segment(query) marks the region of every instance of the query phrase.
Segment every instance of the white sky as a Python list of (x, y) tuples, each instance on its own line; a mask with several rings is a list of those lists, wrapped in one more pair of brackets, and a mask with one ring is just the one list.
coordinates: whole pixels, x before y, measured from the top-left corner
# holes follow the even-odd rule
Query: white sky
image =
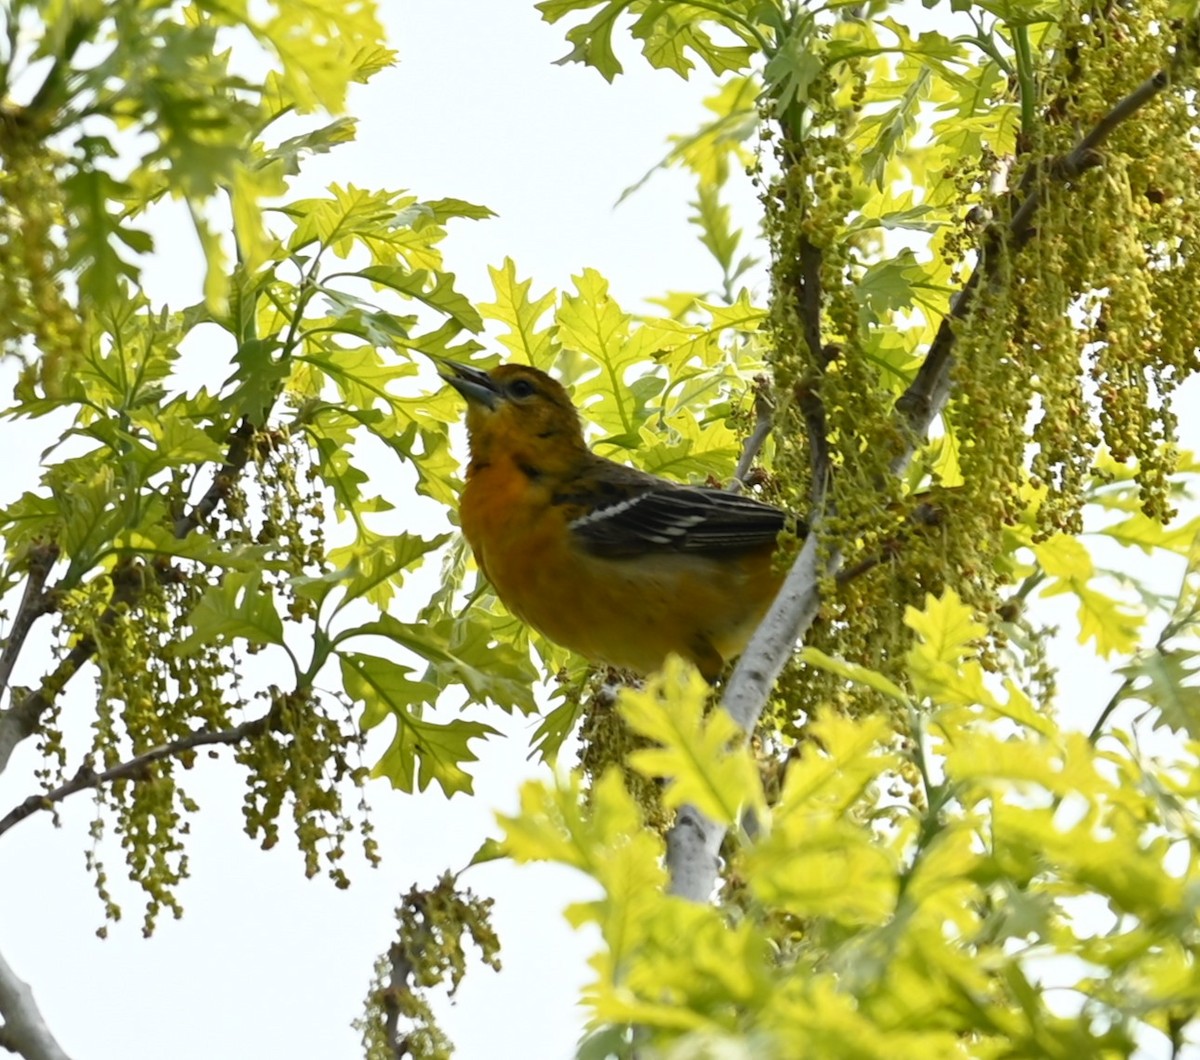
[[(187, 914), (142, 940), (138, 893), (122, 879), (120, 851), (108, 851), (110, 883), (127, 914), (105, 943), (93, 937), (102, 915), (82, 863), (91, 803), (82, 795), (65, 803), (60, 832), (44, 814), (21, 824), (0, 842), (0, 950), (35, 991), (44, 1015), (68, 1053), (80, 1060), (354, 1057), (360, 1049), (349, 1022), (359, 1014), (373, 960), (389, 944), (396, 901), (414, 882), (428, 886), (445, 867), (460, 867), (492, 828), (492, 809), (512, 811), (535, 721), (489, 717), (512, 736), (508, 741), (478, 744), (477, 797), (446, 801), (435, 791), (411, 798), (377, 783), (369, 793), (385, 863), (378, 871), (356, 866), (350, 891), (338, 893), (322, 876), (307, 882), (286, 831), (275, 851), (262, 855), (242, 832), (240, 778), (226, 763), (200, 760), (187, 785), (203, 806), (189, 841), (192, 877), (179, 892)], [(543, 26), (528, 0), (382, 0), (402, 63), (352, 95), (351, 111), (361, 117), (359, 142), (309, 163), (304, 189), (315, 194), (328, 182), (410, 189), (427, 198), (453, 196), (488, 205), (501, 216), (488, 222), (454, 222), (443, 251), (461, 289), (476, 301), (492, 296), (486, 268), (511, 255), (536, 292), (563, 286), (585, 265), (601, 270), (626, 308), (667, 290), (715, 288), (720, 276), (686, 223), (691, 182), (679, 173), (660, 174), (616, 211), (618, 194), (664, 154), (667, 134), (693, 129), (712, 86), (702, 75), (688, 85), (670, 73), (648, 71), (628, 45), (620, 50), (628, 72), (610, 87), (592, 70), (550, 65), (567, 50), (560, 27)], [(502, 975), (475, 967), (443, 1022), (464, 1060), (497, 1056), (552, 1060), (572, 1055), (583, 1019), (575, 1004), (595, 938), (570, 931), (560, 915), (566, 902), (588, 896), (583, 882), (555, 870), (494, 863), (468, 872), (462, 881), (496, 900), (495, 919), (504, 947)], [(153, 296), (178, 307), (198, 300), (201, 259), (187, 228), (165, 220), (159, 238), (160, 264), (146, 278)], [(37, 756), (27, 744), (0, 780), (0, 813), (36, 788), (29, 778)], [(1, 422), (0, 451), (37, 452), (52, 436), (36, 424)], [(738, 223), (752, 226), (755, 204), (743, 183)], [(9, 471), (0, 500), (31, 486)], [(87, 715), (87, 681), (73, 696), (77, 718)], [(1089, 685), (1083, 700), (1102, 704), (1107, 692)], [(17, 680), (36, 680), (35, 666)]]

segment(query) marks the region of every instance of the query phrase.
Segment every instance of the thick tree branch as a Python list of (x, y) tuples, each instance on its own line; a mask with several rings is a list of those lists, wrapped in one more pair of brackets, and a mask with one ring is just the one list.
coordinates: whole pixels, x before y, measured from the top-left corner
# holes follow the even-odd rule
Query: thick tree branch
[[(752, 732), (779, 675), (794, 650), (797, 638), (807, 631), (819, 609), (819, 584), (825, 575), (836, 570), (841, 558), (836, 553), (828, 554), (820, 542), (819, 525), (815, 522), (775, 601), (734, 668), (723, 694), (722, 705), (746, 733)], [(718, 852), (726, 830), (690, 805), (681, 808), (667, 840), (667, 863), (670, 873), (669, 892), (701, 903), (710, 900), (718, 871)]]
[[(811, 530), (776, 599), (736, 665), (721, 703), (745, 732), (752, 733), (780, 673), (819, 611), (821, 580), (837, 572), (841, 562), (840, 552), (819, 541), (824, 504), (812, 511)], [(896, 416), (909, 431), (910, 443), (893, 461), (892, 471), (902, 473), (949, 396), (955, 340), (954, 324), (965, 319), (981, 284), (1000, 280), (1004, 247), (1021, 246), (1036, 233), (1031, 222), (1040, 202), (1036, 178), (1014, 191), (1011, 223), (991, 233), (981, 251), (980, 262), (944, 317), (915, 380), (896, 403)], [(719, 850), (726, 830), (689, 805), (681, 808), (666, 843), (671, 893), (699, 902), (709, 902), (717, 879)], [(1166, 88), (1170, 77), (1160, 71), (1120, 102), (1050, 170), (1051, 177), (1068, 182), (1101, 161), (1096, 150), (1121, 122), (1128, 119)]]
[(0, 1014), (4, 1021), (0, 1028), (0, 1045), (27, 1060), (71, 1060), (57, 1042), (45, 1022), (27, 984), (18, 977), (0, 954)]
[(82, 791), (96, 788), (116, 780), (144, 778), (147, 768), (158, 762), (200, 747), (218, 745), (234, 745), (262, 734), (271, 725), (272, 715), (268, 714), (226, 730), (202, 730), (155, 748), (99, 773), (86, 766), (81, 767), (71, 780), (51, 791), (30, 795), (0, 819), (0, 836), (23, 820), (40, 811), (49, 810), (72, 794)]

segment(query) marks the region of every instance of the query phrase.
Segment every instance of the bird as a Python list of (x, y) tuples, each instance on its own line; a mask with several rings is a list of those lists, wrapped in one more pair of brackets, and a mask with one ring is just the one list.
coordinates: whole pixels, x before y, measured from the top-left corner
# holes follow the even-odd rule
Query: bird
[(579, 414), (562, 384), (537, 367), (510, 362), (488, 370), (444, 359), (438, 374), (465, 398), (469, 456), (459, 508), (461, 527), (478, 566), (508, 610), (548, 639), (597, 663), (643, 675), (659, 670), (671, 652), (691, 661), (711, 684), (742, 650), (773, 600), (784, 577), (773, 561), (779, 533), (795, 522), (779, 507), (719, 488), (681, 484), (602, 457), (588, 448)]

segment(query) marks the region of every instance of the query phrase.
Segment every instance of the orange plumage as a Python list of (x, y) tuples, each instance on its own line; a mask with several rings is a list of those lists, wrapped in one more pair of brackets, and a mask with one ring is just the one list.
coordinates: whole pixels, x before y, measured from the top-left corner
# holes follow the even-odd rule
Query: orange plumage
[(781, 509), (718, 489), (680, 485), (599, 457), (588, 450), (577, 412), (563, 387), (544, 372), (525, 365), (505, 365), (488, 372), (446, 361), (442, 374), (468, 401), (467, 423), (471, 457), (460, 507), (462, 529), (482, 570), (510, 611), (553, 641), (596, 662), (645, 673), (658, 669), (669, 652), (691, 659), (710, 681), (740, 652), (773, 599), (783, 577), (771, 564), (776, 538), (788, 519)]

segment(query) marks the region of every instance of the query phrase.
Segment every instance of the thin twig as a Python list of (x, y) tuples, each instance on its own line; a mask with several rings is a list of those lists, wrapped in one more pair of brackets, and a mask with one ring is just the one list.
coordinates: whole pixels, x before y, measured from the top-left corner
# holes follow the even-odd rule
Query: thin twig
[(755, 418), (755, 426), (744, 442), (741, 454), (731, 482), (727, 488), (731, 492), (737, 493), (743, 488), (754, 463), (771, 432), (773, 425), (773, 408), (765, 379), (756, 379), (754, 404)]
[(1135, 679), (1131, 677), (1126, 677), (1115, 691), (1102, 709), (1088, 736), (1088, 741), (1094, 744), (1103, 732), (1105, 724), (1115, 708), (1127, 699), (1135, 684)]
[(253, 423), (246, 417), (233, 434), (225, 462), (217, 472), (212, 483), (200, 501), (188, 512), (177, 519), (173, 528), (176, 538), (183, 539), (193, 530), (202, 525), (229, 493), (249, 458), (254, 431)]
[(94, 789), (117, 780), (138, 779), (144, 776), (148, 767), (160, 761), (178, 756), (196, 748), (217, 745), (234, 745), (262, 734), (271, 725), (272, 715), (268, 714), (226, 730), (201, 730), (167, 744), (161, 745), (99, 773), (86, 766), (81, 767), (72, 779), (55, 789), (29, 796), (0, 819), (0, 836), (21, 821), (40, 811), (48, 810), (71, 795), (81, 791)]

